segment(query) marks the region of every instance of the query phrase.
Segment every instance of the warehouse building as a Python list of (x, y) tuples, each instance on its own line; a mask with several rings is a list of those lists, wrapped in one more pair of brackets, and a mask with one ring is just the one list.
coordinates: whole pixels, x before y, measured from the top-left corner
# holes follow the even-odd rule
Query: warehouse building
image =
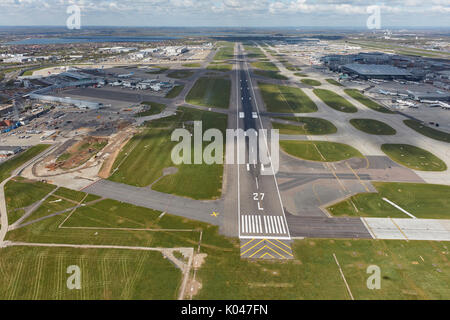
[(353, 63), (341, 66), (341, 71), (352, 76), (358, 77), (362, 79), (383, 79), (387, 80), (400, 79), (408, 79), (414, 77), (411, 73), (403, 69), (388, 65), (362, 64)]

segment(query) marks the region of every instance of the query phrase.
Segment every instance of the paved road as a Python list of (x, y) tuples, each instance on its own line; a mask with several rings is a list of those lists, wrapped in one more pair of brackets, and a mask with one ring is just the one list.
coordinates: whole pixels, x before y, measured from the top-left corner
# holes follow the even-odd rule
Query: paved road
[(223, 212), (223, 200), (209, 201), (199, 201), (158, 192), (147, 188), (141, 188), (105, 180), (100, 180), (82, 191), (92, 194), (111, 199), (168, 213), (220, 226), (222, 217), (220, 215), (216, 217), (211, 214), (214, 212)]

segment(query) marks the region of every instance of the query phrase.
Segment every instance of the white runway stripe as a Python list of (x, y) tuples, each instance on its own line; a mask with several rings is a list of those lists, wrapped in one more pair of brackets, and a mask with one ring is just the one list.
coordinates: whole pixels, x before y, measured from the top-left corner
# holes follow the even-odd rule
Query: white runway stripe
[(249, 215), (241, 215), (241, 232), (245, 234), (286, 234), (287, 230), (282, 216), (271, 216)]

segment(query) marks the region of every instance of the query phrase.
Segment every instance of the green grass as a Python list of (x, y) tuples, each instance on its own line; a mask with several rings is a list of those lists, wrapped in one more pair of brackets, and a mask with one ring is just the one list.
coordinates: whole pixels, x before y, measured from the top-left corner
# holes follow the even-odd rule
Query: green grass
[(186, 98), (186, 102), (195, 105), (215, 108), (219, 108), (226, 109), (229, 107), (231, 90), (231, 81), (227, 79), (219, 78), (215, 78), (203, 77), (198, 79), (191, 90), (188, 94)]
[(398, 132), (395, 129), (381, 121), (370, 119), (351, 119), (350, 122), (355, 128), (359, 130), (368, 134), (377, 135), (394, 135)]
[(447, 165), (440, 159), (433, 154), (427, 151), (415, 146), (403, 144), (385, 144), (381, 147), (383, 152), (387, 154), (392, 160), (402, 165), (414, 170), (423, 171), (447, 171)]
[(385, 197), (416, 217), (422, 219), (450, 219), (450, 186), (440, 185), (409, 183), (394, 183), (372, 182), (378, 193), (367, 193), (359, 194), (332, 206), (328, 208), (329, 212), (335, 216), (347, 216), (352, 217), (356, 216), (367, 217), (377, 217), (406, 218), (410, 218), (406, 214), (383, 200)]
[(251, 59), (256, 58), (262, 59), (266, 58), (266, 56), (258, 47), (249, 45), (244, 45), (244, 48), (247, 54), (247, 57)]
[(209, 70), (214, 70), (223, 72), (227, 72), (232, 70), (232, 65), (230, 64), (211, 64), (206, 68)]
[(157, 66), (153, 65), (149, 67), (153, 68), (158, 69), (160, 70), (151, 71), (147, 71), (148, 74), (162, 74), (166, 72), (166, 71), (170, 69), (170, 67), (164, 66)]
[[(450, 295), (447, 284), (447, 279), (450, 275), (450, 270), (447, 266), (448, 242), (411, 241), (351, 240), (334, 240), (306, 239), (293, 241), (294, 260), (282, 262), (254, 261), (240, 260), (235, 249), (232, 253), (207, 248), (203, 249), (208, 255), (205, 265), (198, 271), (197, 277), (204, 286), (195, 298), (204, 300), (213, 299), (231, 300), (235, 299), (290, 300), (351, 299), (333, 256), (335, 253), (354, 298), (358, 300), (399, 299), (448, 299)], [(378, 265), (381, 270), (381, 290), (368, 290), (366, 283), (368, 278), (367, 269), (371, 265)]]
[(363, 155), (359, 151), (348, 145), (339, 143), (320, 141), (280, 141), (281, 148), (286, 152), (291, 155), (305, 160), (325, 162), (335, 162), (353, 158), (363, 158)]
[[(0, 298), (18, 300), (74, 300), (149, 299), (153, 300), (176, 299), (181, 280), (181, 272), (158, 252), (106, 249), (45, 248), (21, 247), (2, 248), (2, 258), (0, 264), (0, 271), (7, 276), (0, 277)], [(81, 272), (81, 290), (69, 290), (66, 283), (69, 276), (66, 269), (72, 265), (80, 266)]]
[(201, 64), (199, 63), (187, 63), (189, 64), (185, 64), (181, 65), (184, 67), (191, 68), (200, 68), (201, 66)]
[(337, 94), (329, 90), (321, 89), (314, 89), (314, 93), (326, 104), (330, 107), (338, 111), (348, 113), (355, 113), (359, 110), (356, 107), (344, 98)]
[(301, 77), (308, 77), (308, 74), (303, 73), (299, 72), (293, 74), (296, 76)]
[(253, 73), (256, 75), (263, 77), (279, 80), (288, 80), (288, 78), (278, 72), (273, 71), (257, 70), (253, 70)]
[[(62, 187), (60, 187), (54, 194), (54, 196), (58, 196), (72, 201), (76, 203), (80, 203), (81, 202), (85, 203), (99, 199), (100, 197), (92, 195), (89, 195), (86, 197), (87, 194), (83, 192), (69, 189)], [(82, 200), (85, 199), (84, 201)]]
[(320, 86), (321, 84), (321, 82), (313, 79), (301, 79), (301, 82), (307, 85), (314, 86)]
[(17, 156), (0, 164), (0, 182), (10, 177), (13, 171), (40, 154), (47, 149), (51, 145), (36, 145), (23, 152)]
[(190, 70), (178, 70), (170, 72), (167, 75), (168, 77), (178, 79), (183, 79), (191, 77), (194, 73), (194, 71)]
[(25, 212), (25, 208), (30, 206), (42, 199), (49, 193), (56, 188), (55, 186), (38, 182), (29, 181), (24, 179), (18, 179), (14, 180), (10, 180), (5, 186), (5, 197), (8, 214), (8, 223), (12, 224), (22, 217)]
[(43, 198), (49, 193), (56, 188), (54, 185), (46, 184), (46, 183), (30, 181), (22, 179), (18, 180), (10, 180), (5, 186), (5, 197), (8, 210), (12, 210), (26, 207), (30, 206)]
[(309, 113), (316, 112), (318, 109), (314, 102), (299, 88), (269, 84), (259, 82), (258, 85), (265, 103), (268, 112), (291, 113)]
[(185, 123), (187, 129), (192, 129), (190, 123), (195, 120), (203, 121), (203, 130), (205, 131), (211, 128), (216, 128), (225, 131), (227, 123), (227, 115), (210, 112), (205, 112), (187, 108), (180, 108), (177, 115), (150, 123), (144, 131), (132, 138), (119, 155), (114, 165), (114, 169), (121, 165), (110, 178), (110, 180), (141, 187), (145, 187), (155, 183), (152, 188), (158, 191), (189, 197), (195, 199), (215, 199), (221, 195), (223, 165), (216, 164), (212, 165), (194, 165), (184, 164), (177, 166), (178, 172), (172, 175), (162, 177), (164, 168), (175, 167), (171, 159), (172, 148), (178, 143), (171, 141), (171, 135), (174, 129), (179, 128)]
[(150, 109), (146, 111), (140, 112), (136, 114), (135, 113), (135, 117), (143, 117), (150, 116), (162, 113), (166, 107), (166, 106), (167, 105), (158, 103), (152, 102), (143, 102), (142, 104), (150, 107)]
[(355, 89), (345, 89), (344, 92), (354, 99), (358, 101), (366, 106), (371, 109), (382, 113), (394, 114), (395, 112), (391, 111), (383, 106), (375, 102), (364, 95), (359, 91)]
[(298, 122), (298, 125), (277, 123), (278, 122), (272, 122), (273, 129), (280, 129), (280, 134), (297, 135), (320, 135), (333, 134), (337, 132), (337, 128), (330, 121), (323, 119), (319, 118), (299, 117), (280, 117), (280, 119)]
[(37, 219), (48, 216), (55, 213), (71, 208), (75, 207), (77, 204), (73, 202), (62, 199), (59, 197), (52, 195), (37, 208), (28, 218), (24, 220), (24, 223), (36, 220)]
[[(238, 239), (226, 238), (218, 234), (218, 228), (202, 223), (167, 214), (160, 218), (160, 212), (130, 205), (111, 200), (107, 200), (79, 209), (65, 222), (64, 227), (181, 229), (186, 232), (166, 231), (99, 230), (79, 229), (61, 229), (57, 226), (65, 219), (66, 215), (51, 218), (8, 233), (8, 240), (29, 242), (122, 245), (169, 248), (180, 247), (197, 247), (201, 229), (203, 234), (199, 252), (206, 255), (205, 262), (198, 271), (196, 278), (203, 286), (194, 299), (286, 299), (290, 300), (311, 299), (350, 299), (333, 255), (338, 259), (349, 286), (355, 299), (450, 299), (447, 282), (450, 275), (450, 270), (447, 266), (448, 246), (447, 242), (360, 240), (326, 240), (316, 239), (294, 240), (293, 245), (294, 259), (289, 261), (252, 261), (240, 259)], [(0, 277), (0, 298), (77, 299), (175, 299), (181, 282), (180, 272), (158, 253), (119, 250), (27, 248), (11, 247), (3, 250), (0, 262), (0, 272), (6, 276)], [(81, 291), (65, 291), (65, 283), (68, 276), (65, 272), (68, 265), (79, 265), (86, 280)], [(365, 283), (369, 276), (366, 271), (369, 265), (378, 265), (382, 271), (381, 290), (369, 290)]]
[(250, 64), (255, 68), (262, 70), (267, 71), (279, 72), (279, 70), (276, 66), (276, 65), (271, 62), (254, 62)]
[(341, 87), (343, 87), (343, 85), (339, 82), (333, 79), (326, 79), (327, 82), (334, 85)]
[(174, 99), (174, 98), (178, 97), (178, 96), (182, 91), (184, 89), (184, 85), (176, 85), (167, 93), (166, 98), (170, 99)]
[(214, 60), (229, 60), (234, 58), (234, 45), (232, 44), (225, 44), (227, 45), (219, 49), (214, 58)]
[(413, 120), (404, 120), (405, 125), (418, 132), (425, 136), (426, 136), (432, 139), (445, 142), (450, 143), (450, 134), (427, 126), (417, 121)]

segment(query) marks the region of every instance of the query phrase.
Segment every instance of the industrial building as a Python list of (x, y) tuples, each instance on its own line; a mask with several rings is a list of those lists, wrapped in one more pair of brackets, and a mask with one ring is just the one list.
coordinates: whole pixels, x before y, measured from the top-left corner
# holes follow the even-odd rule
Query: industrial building
[(15, 155), (21, 152), (22, 150), (22, 148), (17, 146), (0, 146), (0, 158), (4, 158)]
[(398, 79), (407, 79), (413, 77), (412, 73), (409, 72), (403, 69), (388, 65), (368, 64), (363, 64), (353, 63), (341, 66), (341, 72), (364, 79), (383, 79), (387, 80)]

